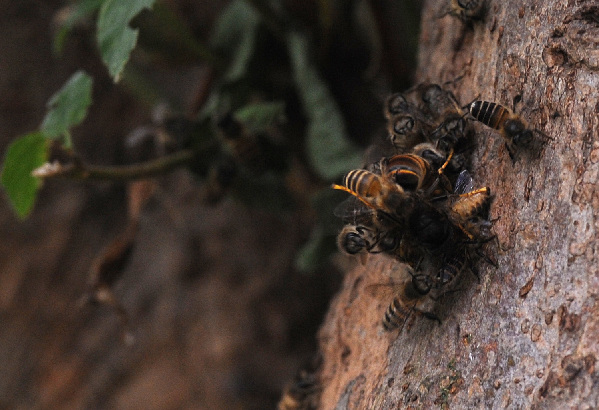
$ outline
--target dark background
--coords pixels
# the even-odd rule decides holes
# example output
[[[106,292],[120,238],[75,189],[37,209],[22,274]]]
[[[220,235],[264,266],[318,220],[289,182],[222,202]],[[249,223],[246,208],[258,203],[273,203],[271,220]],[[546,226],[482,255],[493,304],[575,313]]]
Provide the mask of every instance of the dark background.
[[[340,264],[327,263],[306,274],[295,271],[294,263],[298,249],[309,239],[315,211],[301,206],[294,211],[279,215],[259,207],[249,207],[228,197],[214,207],[203,204],[200,183],[184,168],[150,182],[132,184],[47,180],[29,219],[18,221],[5,195],[0,203],[0,408],[273,408],[285,383],[292,378],[298,367],[317,352],[315,335],[341,278]],[[3,155],[10,141],[37,128],[45,115],[47,101],[78,68],[94,75],[93,104],[84,123],[74,130],[75,148],[88,163],[113,164],[122,160],[124,136],[150,121],[151,107],[109,79],[95,49],[92,27],[78,27],[70,36],[60,57],[52,53],[53,25],[66,1],[0,1],[0,149]],[[345,81],[344,72],[352,63],[353,42],[343,38],[347,51],[333,46],[328,51],[340,52],[322,60],[340,64],[323,64],[322,69],[343,109],[353,138],[364,146],[383,122],[380,106],[383,93],[407,87],[411,80],[415,52],[408,38],[415,39],[418,16],[413,3],[371,2],[381,30],[385,35],[383,57],[376,73],[381,85],[375,100],[363,97],[360,85]],[[141,212],[130,255],[112,289],[127,313],[127,325],[110,306],[81,305],[88,288],[90,268],[106,247],[119,241],[128,223],[127,205],[142,186],[152,191]],[[206,70],[201,66],[155,64],[150,74],[186,107],[192,106]],[[169,1],[169,5],[184,17],[199,37],[207,36],[225,1]],[[317,19],[316,2],[286,1],[292,16],[310,28]],[[134,344],[124,343],[124,332],[134,336]]]

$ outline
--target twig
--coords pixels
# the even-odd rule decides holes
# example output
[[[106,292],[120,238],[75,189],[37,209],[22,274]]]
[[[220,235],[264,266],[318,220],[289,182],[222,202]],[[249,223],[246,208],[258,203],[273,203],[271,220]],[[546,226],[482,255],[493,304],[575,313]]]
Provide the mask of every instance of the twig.
[[[187,164],[194,158],[195,152],[192,150],[184,150],[150,161],[137,164],[121,166],[102,166],[85,164],[79,161],[63,164],[59,162],[47,163],[31,172],[33,176],[41,178],[66,178],[84,180],[132,180],[152,177],[164,174],[180,166]]]

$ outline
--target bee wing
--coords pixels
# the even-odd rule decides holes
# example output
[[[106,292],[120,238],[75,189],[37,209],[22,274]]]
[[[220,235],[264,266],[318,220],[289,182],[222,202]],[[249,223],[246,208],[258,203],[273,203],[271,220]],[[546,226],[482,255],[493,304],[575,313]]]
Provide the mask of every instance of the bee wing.
[[[473,179],[471,175],[468,171],[464,169],[460,173],[457,178],[454,187],[454,193],[459,195],[470,192],[474,190],[474,184]]]
[[[341,218],[344,222],[359,225],[372,225],[373,215],[374,210],[368,207],[355,196],[351,196],[334,208],[333,213],[335,216]]]

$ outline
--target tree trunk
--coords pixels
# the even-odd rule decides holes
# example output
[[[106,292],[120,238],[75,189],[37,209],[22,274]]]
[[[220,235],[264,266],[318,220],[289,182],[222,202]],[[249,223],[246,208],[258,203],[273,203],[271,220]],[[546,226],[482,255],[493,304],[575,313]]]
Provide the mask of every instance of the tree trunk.
[[[389,302],[376,300],[364,292],[365,286],[381,281],[398,262],[381,255],[372,255],[365,266],[359,266],[347,273],[341,290],[334,300],[319,335],[322,356],[320,408],[382,408],[447,406],[453,408],[597,408],[599,404],[599,372],[594,368],[599,348],[599,272],[597,259],[599,230],[599,139],[598,135],[599,89],[599,7],[595,1],[515,1],[489,2],[486,17],[470,26],[451,16],[438,17],[442,10],[440,2],[428,0],[424,4],[420,42],[418,81],[442,83],[464,76],[449,85],[463,105],[475,99],[493,101],[510,108],[516,95],[522,98],[516,109],[530,124],[552,138],[537,151],[512,163],[499,134],[482,124],[473,124],[478,144],[472,154],[472,172],[477,186],[489,186],[495,198],[490,212],[499,244],[491,247],[499,266],[495,268],[483,262],[478,263],[479,280],[466,272],[460,281],[460,289],[435,302],[435,311],[442,320],[441,324],[418,317],[398,332],[383,332],[380,321]]]

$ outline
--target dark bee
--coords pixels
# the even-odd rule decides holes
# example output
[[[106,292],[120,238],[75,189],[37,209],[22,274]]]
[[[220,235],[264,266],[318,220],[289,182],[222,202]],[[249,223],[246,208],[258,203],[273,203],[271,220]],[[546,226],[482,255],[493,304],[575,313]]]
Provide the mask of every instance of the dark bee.
[[[466,122],[465,118],[466,113],[462,109],[454,94],[450,91],[443,88],[437,84],[423,84],[419,86],[423,105],[423,109],[431,119],[434,124],[434,128],[430,135],[430,139],[436,142],[438,147],[447,152],[455,147],[460,140],[464,138],[466,129]]]
[[[372,296],[378,299],[388,300],[391,296],[393,298],[384,315],[382,321],[383,328],[387,331],[391,331],[397,328],[403,327],[410,315],[414,313],[421,315],[429,319],[441,322],[434,313],[421,309],[427,300],[427,296],[431,290],[432,284],[429,276],[421,273],[413,273],[410,268],[405,265],[401,265],[398,269],[392,272],[391,281],[388,283],[375,284],[367,286],[365,290]],[[409,276],[399,277],[400,269],[409,272]]]
[[[428,141],[428,137],[432,130],[427,122],[423,118],[422,116],[415,112],[408,113],[400,113],[389,119],[387,128],[390,141],[399,153],[408,151],[413,146],[423,142]]]
[[[284,387],[282,396],[277,407],[278,410],[313,410],[318,407],[319,397],[321,389],[318,377],[318,372],[323,358],[319,355],[299,369],[292,382],[288,384]]]
[[[475,101],[468,105],[469,113],[478,121],[494,129],[499,131],[504,140],[510,156],[513,160],[517,148],[522,147],[530,147],[533,139],[533,132],[537,132],[547,138],[550,138],[537,129],[530,129],[526,121],[509,109],[497,103],[484,101]]]
[[[236,119],[232,113],[228,113],[221,117],[216,124],[225,145],[232,156],[244,167],[252,173],[259,176],[267,171],[273,171],[277,173],[282,173],[286,171],[287,167],[287,151],[285,147],[277,143],[267,136],[263,134],[256,134],[249,131],[241,122]]]
[[[458,18],[465,23],[469,23],[475,20],[479,20],[483,19],[486,11],[486,7],[485,0],[450,0],[450,5],[439,17],[443,17],[448,14]]]
[[[448,193],[452,191],[453,182],[458,174],[463,170],[466,165],[466,160],[463,154],[456,154],[454,151],[450,150],[449,155],[436,148],[433,143],[421,143],[412,148],[412,153],[422,158],[428,162],[441,179],[440,182],[444,184],[443,187]]]
[[[463,252],[459,251],[452,254],[448,257],[445,257],[443,262],[434,280],[434,289],[446,289],[450,283],[452,283],[460,274],[465,268],[467,260],[467,255],[465,249]]]
[[[452,227],[447,216],[431,203],[423,192],[408,191],[422,187],[429,190],[431,186],[426,185],[427,177],[430,173],[430,167],[426,161],[414,155],[400,155],[387,160],[391,165],[387,164],[380,166],[385,174],[381,176],[365,170],[353,170],[346,175],[343,181],[343,186],[333,184],[333,188],[343,190],[355,196],[367,206],[375,210],[382,219],[404,231],[404,239],[410,243],[418,244],[429,249],[434,249],[441,245],[452,234]],[[400,183],[404,183],[408,189],[404,189]]]
[[[393,93],[386,98],[384,105],[384,110],[383,112],[386,119],[389,120],[399,114],[404,114],[408,113],[413,112],[413,108],[412,104],[408,102],[405,96],[401,93]]]
[[[337,239],[338,247],[345,253],[349,255],[355,255],[368,253],[391,252],[397,248],[399,241],[397,236],[385,231],[382,231],[376,228],[364,226],[346,225],[339,234]]]

